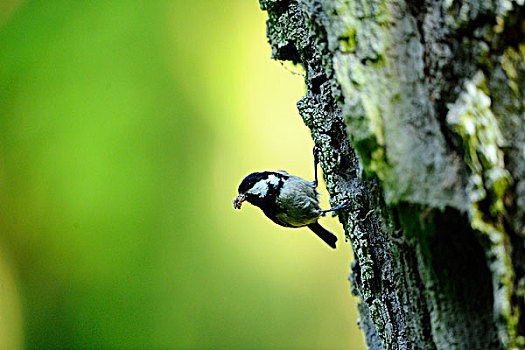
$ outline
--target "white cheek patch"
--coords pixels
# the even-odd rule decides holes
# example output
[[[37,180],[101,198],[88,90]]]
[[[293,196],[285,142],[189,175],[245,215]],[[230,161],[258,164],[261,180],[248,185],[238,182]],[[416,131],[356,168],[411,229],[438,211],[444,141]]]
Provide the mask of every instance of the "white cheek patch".
[[[265,197],[268,192],[268,184],[267,180],[262,180],[258,182],[247,192],[247,193],[259,196],[260,197]]]
[[[270,175],[267,180],[268,183],[273,185],[273,187],[277,187],[277,186],[279,183],[279,178],[274,175]]]

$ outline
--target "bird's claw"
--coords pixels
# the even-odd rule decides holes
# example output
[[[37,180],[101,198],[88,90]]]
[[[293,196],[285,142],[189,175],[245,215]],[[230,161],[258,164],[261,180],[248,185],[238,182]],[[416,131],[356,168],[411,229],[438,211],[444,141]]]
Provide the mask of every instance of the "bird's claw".
[[[338,211],[344,209],[350,208],[351,204],[351,202],[349,199],[348,201],[326,210],[321,210],[322,213],[321,216],[325,216],[327,212],[332,212],[332,216],[336,216],[337,215],[336,211]]]
[[[313,183],[314,188],[317,188],[318,184],[317,167],[319,163],[319,158],[318,154],[319,150],[316,145],[315,147],[314,145],[313,150],[314,168],[314,178],[315,176]]]

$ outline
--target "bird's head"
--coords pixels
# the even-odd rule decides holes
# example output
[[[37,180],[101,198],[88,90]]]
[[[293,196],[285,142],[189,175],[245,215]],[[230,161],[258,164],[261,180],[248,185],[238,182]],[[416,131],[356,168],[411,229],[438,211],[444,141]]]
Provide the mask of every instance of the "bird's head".
[[[234,209],[241,209],[242,204],[245,200],[254,205],[260,206],[265,201],[269,199],[270,197],[275,196],[275,191],[280,187],[279,184],[282,177],[287,176],[287,172],[275,172],[264,171],[260,172],[255,172],[250,174],[244,178],[239,186],[238,191],[239,195],[233,200]]]

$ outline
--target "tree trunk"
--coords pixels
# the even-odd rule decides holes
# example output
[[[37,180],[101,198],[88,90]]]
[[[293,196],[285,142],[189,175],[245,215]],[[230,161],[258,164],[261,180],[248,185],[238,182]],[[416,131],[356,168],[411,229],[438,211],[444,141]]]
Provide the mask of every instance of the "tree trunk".
[[[321,154],[320,160],[333,206],[351,200],[352,206],[339,215],[355,255],[350,274],[351,292],[359,297],[359,325],[370,349],[523,349],[525,345],[525,43],[524,0],[260,0],[262,9],[268,12],[267,32],[274,59],[291,61],[304,67],[307,91],[297,106]]]

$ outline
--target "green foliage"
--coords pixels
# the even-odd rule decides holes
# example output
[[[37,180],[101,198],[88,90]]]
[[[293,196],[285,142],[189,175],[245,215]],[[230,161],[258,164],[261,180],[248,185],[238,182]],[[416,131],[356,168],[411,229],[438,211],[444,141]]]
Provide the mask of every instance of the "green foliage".
[[[0,346],[25,343],[28,348],[308,348],[362,348],[346,279],[350,249],[342,243],[336,253],[327,249],[306,230],[288,230],[274,225],[252,207],[235,213],[230,202],[242,177],[253,170],[283,168],[306,177],[312,176],[311,141],[294,106],[303,91],[301,78],[291,75],[270,59],[265,37],[265,16],[255,2],[237,1],[41,1],[24,1],[11,17],[2,20],[0,30],[0,210],[1,275],[11,283],[2,283],[2,318]],[[331,230],[341,233],[334,219]]]

